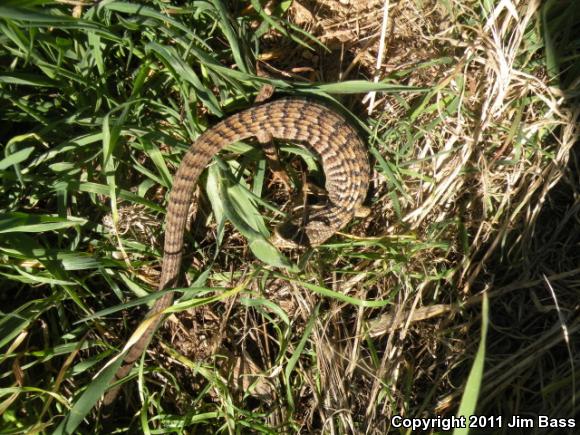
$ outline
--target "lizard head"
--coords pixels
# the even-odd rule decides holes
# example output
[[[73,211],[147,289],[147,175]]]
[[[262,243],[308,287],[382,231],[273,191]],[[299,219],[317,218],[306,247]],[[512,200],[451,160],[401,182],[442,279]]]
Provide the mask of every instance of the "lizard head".
[[[277,226],[273,235],[270,240],[276,247],[281,248],[313,247],[323,243],[342,227],[344,223],[342,219],[338,220],[335,214],[327,209],[321,209],[309,216],[300,223],[297,223],[291,219]]]

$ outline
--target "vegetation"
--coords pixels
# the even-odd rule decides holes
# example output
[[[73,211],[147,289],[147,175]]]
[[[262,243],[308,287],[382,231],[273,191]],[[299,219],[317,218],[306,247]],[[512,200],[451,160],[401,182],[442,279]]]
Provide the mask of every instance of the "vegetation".
[[[221,0],[127,2],[123,1],[7,0],[0,5],[0,315],[0,433],[128,431],[132,432],[389,433],[393,416],[426,417],[472,414],[492,416],[539,415],[570,419],[580,413],[577,399],[580,203],[577,153],[580,76],[579,10],[572,1],[402,1],[395,4],[373,1],[228,2]],[[259,148],[250,143],[233,144],[212,163],[200,181],[187,239],[186,284],[147,353],[125,382],[124,398],[107,410],[98,403],[119,360],[118,356],[154,298],[162,250],[164,212],[173,174],[189,144],[219,119],[251,104],[264,84],[274,85],[278,93],[313,96],[350,113],[368,143],[373,169],[368,218],[356,218],[344,231],[317,249],[277,252],[266,243],[270,229],[302,198],[275,181]],[[322,176],[311,153],[296,145],[281,143],[281,155],[296,192],[309,180],[321,185]]]

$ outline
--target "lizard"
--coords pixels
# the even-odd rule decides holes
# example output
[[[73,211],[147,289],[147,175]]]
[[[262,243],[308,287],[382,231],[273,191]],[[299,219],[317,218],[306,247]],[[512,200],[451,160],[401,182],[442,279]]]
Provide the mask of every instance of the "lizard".
[[[274,138],[306,144],[320,157],[325,177],[325,188],[328,194],[327,204],[304,217],[300,226],[288,221],[278,227],[271,240],[274,245],[280,248],[303,246],[315,247],[323,243],[344,226],[355,216],[367,216],[368,210],[363,204],[368,190],[370,169],[367,150],[357,131],[338,113],[317,102],[299,97],[286,97],[249,108],[228,117],[202,133],[185,154],[174,177],[173,184],[169,197],[165,222],[165,237],[159,291],[178,287],[185,228],[194,190],[200,175],[216,153],[229,144],[253,137],[268,150]],[[152,320],[140,337],[128,350],[122,365],[115,375],[112,383],[126,376],[136,361],[146,349],[152,337],[162,321],[162,312],[173,303],[174,292],[165,292],[154,304],[146,317]],[[108,390],[103,399],[104,406],[111,404],[118,394],[120,385],[115,385]]]

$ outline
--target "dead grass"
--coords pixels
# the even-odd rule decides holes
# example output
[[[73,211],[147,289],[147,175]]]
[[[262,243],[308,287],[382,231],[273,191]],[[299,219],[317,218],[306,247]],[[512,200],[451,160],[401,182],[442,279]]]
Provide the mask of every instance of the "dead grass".
[[[393,243],[407,261],[399,264],[389,250],[376,251],[367,247],[366,254],[382,252],[375,261],[366,261],[352,279],[359,281],[358,297],[392,297],[394,304],[383,315],[374,310],[342,311],[321,324],[316,340],[317,361],[328,361],[319,365],[323,410],[314,404],[329,431],[357,431],[355,421],[372,433],[386,433],[390,416],[401,414],[412,416],[454,413],[471,357],[479,340],[477,308],[482,290],[492,297],[491,313],[493,324],[486,375],[478,411],[483,414],[515,415],[535,412],[556,416],[575,416],[575,410],[564,402],[575,394],[575,388],[558,391],[559,405],[539,400],[543,390],[533,381],[539,373],[549,384],[559,384],[552,369],[547,375],[537,355],[543,355],[566,372],[574,369],[575,346],[564,338],[563,331],[573,338],[578,307],[574,297],[566,298],[556,319],[554,309],[541,307],[572,292],[577,296],[577,255],[569,251],[577,246],[578,200],[574,195],[565,198],[549,226],[538,224],[541,215],[551,215],[553,210],[546,206],[554,187],[566,177],[568,188],[578,192],[577,166],[567,170],[570,152],[578,137],[578,109],[564,96],[571,91],[550,84],[537,44],[540,1],[504,2],[485,13],[478,3],[452,3],[446,8],[444,2],[354,2],[293,2],[294,19],[335,50],[328,55],[320,54],[322,74],[340,78],[392,78],[430,90],[427,95],[413,94],[378,96],[370,119],[374,134],[371,144],[385,162],[377,162],[373,188],[373,214],[363,230],[367,237],[411,237],[414,244],[436,245],[411,253],[395,238]],[[549,233],[558,229],[543,246],[558,264],[548,272],[529,247],[536,235]],[[369,352],[362,339],[367,321],[378,353]],[[382,37],[386,48],[379,72],[374,67]],[[380,24],[386,3],[389,16],[386,35],[380,35]],[[551,279],[557,283],[560,291],[546,292]],[[519,394],[526,398],[510,406],[512,396]],[[567,250],[556,249],[565,233]],[[340,279],[331,283],[335,288],[346,291]],[[554,354],[561,348],[570,350],[556,360]],[[560,287],[571,280],[576,291]],[[497,356],[498,348],[513,354]]]

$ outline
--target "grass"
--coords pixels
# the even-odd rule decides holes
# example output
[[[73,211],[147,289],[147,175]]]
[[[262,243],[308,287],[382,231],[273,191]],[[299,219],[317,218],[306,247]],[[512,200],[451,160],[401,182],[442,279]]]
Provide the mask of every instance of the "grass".
[[[0,432],[288,432],[388,433],[392,416],[423,417],[461,413],[490,416],[539,415],[570,419],[578,415],[576,371],[578,364],[578,153],[573,147],[578,138],[578,13],[573,2],[402,2],[390,5],[386,38],[380,34],[384,2],[261,2],[98,2],[27,0],[0,5],[0,173],[2,180],[0,199]],[[263,84],[273,84],[281,94],[313,95],[349,112],[368,143],[373,166],[369,217],[354,220],[344,231],[317,249],[278,252],[265,243],[270,230],[290,210],[295,194],[273,183],[262,152],[250,143],[233,144],[212,163],[201,180],[187,237],[186,282],[161,331],[127,381],[124,398],[109,410],[98,405],[118,356],[156,294],[167,193],[183,153],[202,131],[223,117],[251,104]],[[284,164],[298,190],[307,167],[314,182],[322,179],[312,155],[292,144],[279,144]],[[380,40],[387,48],[377,83],[372,81]],[[375,107],[369,115],[362,96],[375,91]]]

